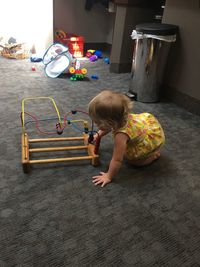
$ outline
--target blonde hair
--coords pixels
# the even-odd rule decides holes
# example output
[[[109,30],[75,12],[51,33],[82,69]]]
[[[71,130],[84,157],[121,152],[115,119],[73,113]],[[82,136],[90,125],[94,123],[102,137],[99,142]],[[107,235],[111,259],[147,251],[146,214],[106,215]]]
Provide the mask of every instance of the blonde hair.
[[[133,105],[130,99],[124,95],[120,93],[113,92],[108,90],[104,90],[99,94],[91,100],[88,107],[89,115],[94,122],[101,122],[104,126],[109,127],[115,130],[119,129],[126,125],[128,117],[128,115],[133,106]]]

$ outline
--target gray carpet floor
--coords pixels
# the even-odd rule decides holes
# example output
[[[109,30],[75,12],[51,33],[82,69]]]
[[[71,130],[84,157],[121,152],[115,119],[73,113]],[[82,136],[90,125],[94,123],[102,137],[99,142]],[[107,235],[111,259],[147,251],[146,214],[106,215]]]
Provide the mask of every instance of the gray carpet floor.
[[[42,63],[31,63],[27,60],[13,60],[0,58],[0,118],[1,122],[0,157],[0,267],[6,267],[17,266],[21,267],[78,266],[104,267],[149,266],[167,266],[195,267],[200,266],[200,118],[173,104],[165,101],[148,104],[135,102],[134,112],[150,112],[157,116],[163,126],[166,136],[166,143],[163,148],[161,158],[149,166],[141,168],[134,168],[125,162],[120,172],[115,178],[112,183],[103,188],[93,186],[91,177],[101,170],[106,171],[112,152],[113,141],[111,136],[107,136],[101,141],[100,152],[101,165],[95,168],[87,161],[74,162],[43,165],[33,165],[28,174],[23,173],[21,162],[21,124],[20,120],[21,106],[21,100],[28,97],[45,96],[53,97],[57,104],[62,115],[73,109],[87,110],[87,105],[90,99],[102,90],[106,88],[124,93],[128,91],[130,80],[130,73],[122,74],[115,74],[109,73],[109,66],[102,60],[93,63],[87,62],[81,62],[82,66],[88,68],[88,80],[82,81],[71,81],[66,77],[52,79],[45,76]],[[51,109],[51,104],[47,101],[36,102],[27,104],[26,111],[36,114],[40,120],[55,115]],[[35,123],[27,123],[27,130],[33,138],[40,136],[36,130]],[[78,129],[68,126],[65,134],[80,135]],[[41,127],[45,129],[49,127],[47,121],[41,122]],[[97,75],[99,79],[95,80],[91,79],[91,75]],[[37,71],[30,70],[34,64]],[[84,114],[77,114],[78,119]]]

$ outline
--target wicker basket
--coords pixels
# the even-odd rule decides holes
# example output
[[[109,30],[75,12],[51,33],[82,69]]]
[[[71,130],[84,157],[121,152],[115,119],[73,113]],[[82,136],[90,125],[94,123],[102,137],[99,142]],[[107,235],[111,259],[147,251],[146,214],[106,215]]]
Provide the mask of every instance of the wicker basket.
[[[25,44],[13,44],[11,45],[6,45],[4,46],[0,45],[1,48],[0,55],[7,58],[14,59],[25,59],[29,57],[29,48],[28,50]]]

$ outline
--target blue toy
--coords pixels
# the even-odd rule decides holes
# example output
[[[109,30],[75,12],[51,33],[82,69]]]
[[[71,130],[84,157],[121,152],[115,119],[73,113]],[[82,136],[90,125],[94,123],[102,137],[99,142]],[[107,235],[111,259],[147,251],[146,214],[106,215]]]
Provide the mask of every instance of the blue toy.
[[[92,75],[91,78],[95,80],[99,79],[98,78],[98,76],[96,75]]]
[[[102,58],[102,52],[100,50],[96,50],[94,53],[94,56],[95,54],[98,58]]]
[[[39,57],[30,57],[30,61],[33,62],[39,62],[43,61],[43,59]]]
[[[110,60],[107,56],[105,59],[104,57],[104,61],[106,64],[110,64]]]

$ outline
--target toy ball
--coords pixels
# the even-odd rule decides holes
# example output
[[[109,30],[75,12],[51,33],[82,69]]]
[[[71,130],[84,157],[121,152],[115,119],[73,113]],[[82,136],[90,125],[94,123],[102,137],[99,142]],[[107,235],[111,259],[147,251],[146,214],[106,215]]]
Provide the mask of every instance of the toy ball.
[[[108,57],[106,57],[105,59],[104,57],[104,61],[106,64],[110,64],[110,61]]]
[[[100,50],[96,50],[94,53],[94,56],[95,54],[98,58],[102,58],[102,52]]]
[[[98,60],[98,56],[97,55],[93,55],[90,57],[90,61],[93,62]]]
[[[33,71],[37,71],[36,70],[35,66],[32,66],[31,70]]]

